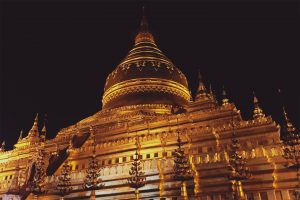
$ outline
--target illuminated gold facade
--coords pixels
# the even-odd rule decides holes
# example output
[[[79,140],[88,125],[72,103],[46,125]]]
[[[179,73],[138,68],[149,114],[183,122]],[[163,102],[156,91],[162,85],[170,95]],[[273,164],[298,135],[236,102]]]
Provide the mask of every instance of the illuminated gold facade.
[[[87,168],[93,152],[95,139],[95,147],[96,157],[101,167],[101,177],[103,186],[95,191],[96,199],[135,199],[135,192],[128,184],[129,171],[138,147],[141,160],[141,165],[146,177],[146,184],[139,188],[139,199],[200,199],[211,200],[232,199],[232,182],[228,178],[229,152],[233,131],[242,148],[240,153],[246,160],[252,175],[239,186],[244,194],[244,199],[263,200],[288,200],[294,198],[291,192],[298,183],[295,169],[286,168],[287,161],[283,156],[279,125],[274,122],[270,116],[265,116],[255,96],[254,101],[254,116],[252,120],[243,120],[238,109],[224,97],[222,105],[218,104],[213,94],[207,91],[205,86],[200,78],[199,86],[195,99],[191,98],[186,77],[158,48],[152,34],[148,31],[147,22],[143,17],[140,30],[135,39],[135,46],[108,77],[106,81],[102,103],[104,108],[95,114],[59,131],[54,139],[45,139],[46,129],[39,131],[37,116],[31,129],[26,137],[21,135],[13,150],[0,150],[0,196],[4,199],[30,199],[34,196],[27,189],[28,183],[34,179],[33,173],[37,167],[38,150],[44,150],[44,167],[45,175],[42,186],[46,192],[36,195],[38,199],[60,199],[57,183],[65,159],[73,167],[70,173],[72,190],[64,199],[89,199],[92,192],[87,190],[83,187]],[[183,182],[174,179],[174,157],[172,153],[177,147],[177,137],[181,138],[182,146],[189,162],[192,178]]]

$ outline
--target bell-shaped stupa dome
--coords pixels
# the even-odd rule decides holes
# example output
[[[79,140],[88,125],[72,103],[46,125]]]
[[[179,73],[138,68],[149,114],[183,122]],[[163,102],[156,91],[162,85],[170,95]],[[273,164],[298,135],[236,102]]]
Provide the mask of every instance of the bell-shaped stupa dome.
[[[148,24],[144,16],[142,17],[140,29],[135,38],[135,42],[134,47],[130,50],[128,54],[121,62],[112,73],[108,76],[106,80],[102,102],[103,104],[103,109],[111,109],[130,106],[132,110],[132,106],[141,107],[148,107],[152,109],[156,109],[162,111],[161,107],[168,106],[166,107],[175,106],[184,107],[190,101],[190,94],[186,77],[162,52],[157,46],[154,38],[152,34],[148,29]]]

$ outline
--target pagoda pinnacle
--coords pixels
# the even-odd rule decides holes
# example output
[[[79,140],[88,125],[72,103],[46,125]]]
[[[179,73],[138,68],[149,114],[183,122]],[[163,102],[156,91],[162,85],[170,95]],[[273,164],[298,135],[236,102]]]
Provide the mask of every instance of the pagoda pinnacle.
[[[3,141],[0,148],[0,152],[4,152],[5,150],[5,141]]]
[[[292,133],[295,132],[296,129],[288,117],[287,113],[285,109],[285,107],[283,107],[283,111],[286,125],[286,130],[288,133]]]
[[[212,100],[217,104],[218,104],[217,98],[215,92],[212,88],[212,84],[210,84],[209,87],[209,95]]]
[[[199,98],[207,97],[208,93],[207,95],[207,90],[204,84],[202,76],[199,70],[198,73],[198,77],[199,83],[197,91],[196,100],[201,99]]]
[[[46,124],[45,121],[43,127],[41,131],[41,136],[44,141],[46,139],[46,135],[47,131],[46,128]]]
[[[28,136],[31,137],[39,136],[38,135],[38,114],[37,112],[35,119],[34,118],[34,123],[30,131],[29,132]]]
[[[18,140],[19,141],[21,141],[23,137],[23,130],[21,130],[20,133]]]
[[[227,96],[226,90],[225,89],[223,85],[222,95],[223,99],[222,97],[222,106],[228,105],[229,104],[229,100]]]
[[[153,43],[155,46],[155,41],[153,36],[150,32],[148,26],[149,28],[148,22],[145,16],[144,11],[144,6],[143,8],[143,13],[142,18],[140,24],[140,28],[138,33],[135,38],[135,45],[136,45],[142,42],[146,42]]]
[[[213,88],[212,90],[212,86],[213,85],[209,84],[209,93],[212,98],[214,95]]]
[[[143,5],[142,9],[143,13],[142,12],[142,17],[140,25],[140,32],[144,32],[144,33],[148,32],[148,22],[145,16],[145,8]]]
[[[253,91],[254,98],[253,101],[254,101],[254,105],[253,118],[256,119],[260,119],[265,117],[265,115],[262,109],[260,108],[258,99]]]

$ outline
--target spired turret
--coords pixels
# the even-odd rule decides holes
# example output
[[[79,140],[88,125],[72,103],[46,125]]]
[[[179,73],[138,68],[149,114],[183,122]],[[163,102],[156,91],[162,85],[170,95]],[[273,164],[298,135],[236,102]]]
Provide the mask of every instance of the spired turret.
[[[18,142],[22,140],[23,138],[23,130],[21,130],[20,133],[18,140]]]
[[[143,107],[143,111],[149,109],[155,112],[170,112],[170,108],[166,109],[170,106],[176,106],[183,107],[187,105],[191,98],[186,77],[162,52],[156,45],[154,37],[148,28],[148,23],[144,15],[141,22],[139,31],[135,38],[135,43],[133,48],[112,73],[107,77],[105,85],[103,99],[102,98],[103,109],[113,109],[122,107],[122,108],[130,106],[131,111],[135,105],[136,108]]]
[[[218,104],[216,97],[212,88],[211,84],[210,83],[209,92],[206,87],[202,76],[199,70],[198,72],[198,86],[196,94],[195,101],[189,104],[188,111],[201,110],[209,109],[214,108],[218,106],[217,104]]]
[[[28,137],[31,138],[39,137],[38,124],[38,114],[37,112],[35,119],[34,118],[34,123],[28,134]]]
[[[294,134],[296,131],[296,129],[291,121],[288,116],[286,111],[285,107],[283,107],[283,111],[285,122],[284,127],[282,128],[284,128],[283,132],[286,134]]]
[[[5,141],[3,141],[0,148],[0,152],[4,152],[5,150]]]
[[[40,142],[41,138],[39,131],[38,122],[38,112],[35,117],[34,122],[26,137],[24,137],[23,132],[23,130],[20,131],[20,134],[17,143],[13,146],[16,148],[22,147],[37,143],[38,142]]]
[[[222,106],[225,106],[229,104],[229,100],[227,96],[227,93],[224,87],[223,86],[222,94],[222,98],[223,96],[222,101]]]
[[[258,119],[265,118],[265,115],[259,104],[258,98],[257,98],[255,94],[253,94],[254,96],[253,100],[254,104],[253,117],[254,119]]]
[[[40,138],[41,136],[42,141],[45,141],[46,139],[46,135],[47,131],[46,128],[46,124],[44,121],[43,129],[42,127]]]
[[[205,86],[204,81],[203,83],[203,78],[199,70],[198,73],[198,79],[199,83],[197,91],[195,100],[198,101],[196,100],[204,99],[208,99],[209,97],[209,95]]]

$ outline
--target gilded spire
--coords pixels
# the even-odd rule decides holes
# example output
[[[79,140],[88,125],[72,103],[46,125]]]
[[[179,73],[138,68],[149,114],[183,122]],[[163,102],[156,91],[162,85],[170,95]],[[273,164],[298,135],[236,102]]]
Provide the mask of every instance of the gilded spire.
[[[29,132],[28,136],[31,137],[39,136],[38,135],[38,114],[37,112],[35,119],[34,118],[34,123],[30,131]]]
[[[143,5],[142,10],[142,18],[140,24],[140,32],[144,32],[144,33],[148,32],[148,24],[147,20],[145,16],[145,8]]]
[[[41,134],[46,134],[46,124],[44,123],[43,127],[41,132],[43,133]]]
[[[18,140],[19,141],[21,141],[23,137],[23,130],[21,130],[20,133]]]
[[[209,95],[212,100],[217,104],[218,104],[217,98],[215,92],[212,88],[212,84],[210,84],[209,87]]]
[[[213,98],[214,97],[214,93],[212,87],[211,83],[210,85],[209,83],[209,92],[211,97]]]
[[[190,96],[190,100],[192,103],[193,99],[192,92],[193,91],[189,90]]]
[[[4,152],[5,150],[5,141],[3,141],[0,148],[0,152]]]
[[[226,90],[225,89],[223,85],[222,95],[223,99],[222,97],[222,106],[228,105],[229,104],[229,100],[227,96]]]
[[[256,119],[260,119],[265,117],[265,115],[262,109],[260,108],[258,99],[253,91],[254,98],[253,101],[254,101],[254,105],[253,118]]]
[[[145,16],[144,5],[143,7],[143,13],[142,18],[140,24],[140,28],[138,33],[136,37],[135,38],[135,45],[136,45],[142,42],[149,42],[155,44],[155,41],[153,35],[150,33],[149,28],[148,22]]]
[[[198,77],[199,83],[197,92],[196,99],[197,100],[204,97],[207,97],[208,93],[207,95],[207,90],[204,84],[202,76],[199,70],[198,73]]]
[[[44,124],[43,127],[41,131],[41,137],[44,141],[46,138],[46,134],[47,132],[46,127],[46,123],[44,120]]]
[[[288,133],[292,133],[295,132],[296,129],[288,117],[285,107],[283,107],[283,111],[286,125],[286,130]]]

